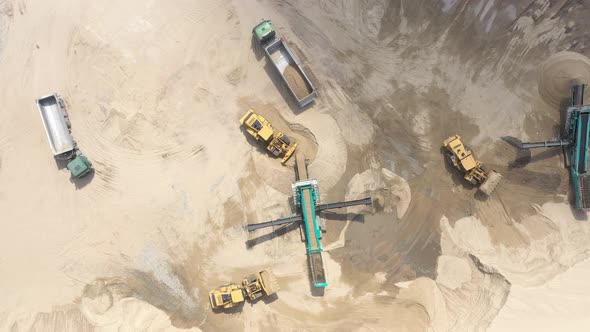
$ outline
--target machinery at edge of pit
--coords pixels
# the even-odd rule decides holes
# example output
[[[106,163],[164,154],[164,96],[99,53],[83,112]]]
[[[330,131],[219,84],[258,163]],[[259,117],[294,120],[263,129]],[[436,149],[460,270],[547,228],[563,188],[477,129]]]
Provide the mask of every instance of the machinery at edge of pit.
[[[209,292],[209,299],[212,309],[228,309],[243,303],[246,298],[253,301],[262,297],[263,296],[269,296],[277,292],[280,288],[274,274],[269,270],[263,270],[255,274],[252,274],[242,279],[241,284],[228,284],[220,287]]]
[[[296,182],[292,183],[293,197],[295,208],[295,215],[266,222],[246,225],[247,232],[252,232],[259,229],[295,223],[302,223],[305,236],[311,284],[316,288],[326,288],[328,285],[322,258],[323,248],[321,244],[322,230],[325,230],[325,225],[318,220],[317,213],[326,210],[361,205],[372,205],[372,197],[355,200],[320,204],[320,197],[318,181],[314,179],[308,179],[307,162],[302,153],[297,153],[295,163],[295,178]]]
[[[569,166],[574,195],[574,205],[575,209],[584,210],[590,210],[590,174],[588,171],[588,148],[590,121],[590,105],[584,105],[584,91],[587,87],[587,84],[573,84],[571,88],[571,104],[567,109],[565,119],[564,132],[564,136],[561,140],[551,141],[522,143],[520,148],[524,149],[560,147],[564,149],[564,155],[566,167]]]
[[[479,190],[486,195],[490,196],[497,186],[502,178],[501,174],[493,170],[486,172],[481,162],[475,158],[471,149],[463,144],[460,135],[453,135],[444,141],[443,144],[447,150],[446,157],[453,166],[464,173],[464,179],[468,181],[475,186],[479,185]]]
[[[288,136],[281,132],[274,129],[268,120],[266,120],[263,116],[256,114],[253,110],[249,110],[240,120],[240,124],[245,126],[248,133],[258,141],[266,145],[266,149],[275,157],[282,157],[281,163],[284,164],[294,153],[298,145],[297,143],[291,144],[291,141]]]

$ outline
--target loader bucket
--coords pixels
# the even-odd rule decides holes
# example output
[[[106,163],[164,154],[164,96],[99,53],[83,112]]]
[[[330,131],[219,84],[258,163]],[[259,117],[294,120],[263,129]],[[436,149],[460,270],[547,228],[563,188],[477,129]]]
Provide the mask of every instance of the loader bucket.
[[[267,296],[269,296],[277,292],[280,288],[275,276],[270,270],[264,270],[259,273],[263,289]]]
[[[488,196],[490,196],[495,189],[499,183],[503,175],[493,170],[488,173],[487,179],[484,183],[483,182],[479,188],[479,190],[483,193]]]
[[[281,163],[283,164],[292,156],[296,149],[298,145],[297,143],[294,143],[285,154],[286,155],[282,158]]]

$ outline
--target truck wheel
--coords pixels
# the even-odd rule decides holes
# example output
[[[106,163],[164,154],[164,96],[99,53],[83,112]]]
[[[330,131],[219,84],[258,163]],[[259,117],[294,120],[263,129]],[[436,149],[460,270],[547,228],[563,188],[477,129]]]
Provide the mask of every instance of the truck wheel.
[[[284,142],[288,145],[290,145],[290,140],[288,136],[286,135],[284,135],[282,139],[283,141]]]
[[[445,156],[448,162],[451,162],[449,163],[454,164],[453,159],[456,158],[452,153],[448,152],[444,154],[446,155]]]
[[[272,148],[271,151],[271,152],[275,157],[279,157],[280,153],[279,152],[276,148]]]

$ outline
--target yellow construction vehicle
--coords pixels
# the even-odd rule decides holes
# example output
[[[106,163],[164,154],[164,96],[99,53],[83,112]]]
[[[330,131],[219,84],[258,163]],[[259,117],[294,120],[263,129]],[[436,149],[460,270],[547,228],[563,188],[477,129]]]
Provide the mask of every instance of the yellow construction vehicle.
[[[251,300],[256,300],[264,295],[268,296],[273,294],[280,289],[277,282],[275,276],[269,270],[264,270],[256,274],[253,274],[248,276],[242,280],[242,286],[246,293],[246,296]]]
[[[214,309],[218,308],[227,309],[231,308],[243,302],[244,302],[244,294],[243,289],[241,286],[234,284],[228,284],[217,289],[213,290],[209,293],[209,297],[211,306]]]
[[[443,144],[448,151],[446,155],[447,159],[451,162],[453,166],[464,173],[464,178],[475,186],[479,185],[479,190],[489,196],[494,190],[502,178],[501,174],[493,170],[487,172],[484,170],[481,162],[475,159],[471,150],[469,147],[464,146],[459,135],[453,135],[444,141]]]
[[[285,163],[292,155],[297,147],[297,143],[292,144],[289,138],[282,132],[274,130],[271,124],[263,116],[256,114],[253,110],[249,110],[240,120],[240,124],[245,126],[249,134],[253,136],[256,140],[265,144],[268,151],[276,157],[282,157],[281,163]]]
[[[254,274],[250,275],[244,278],[240,285],[236,284],[229,284],[221,287],[210,292],[209,295],[210,302],[212,309],[228,309],[244,302],[246,298],[252,301],[262,297],[263,295],[270,296],[280,289],[275,277],[270,270],[264,270]]]

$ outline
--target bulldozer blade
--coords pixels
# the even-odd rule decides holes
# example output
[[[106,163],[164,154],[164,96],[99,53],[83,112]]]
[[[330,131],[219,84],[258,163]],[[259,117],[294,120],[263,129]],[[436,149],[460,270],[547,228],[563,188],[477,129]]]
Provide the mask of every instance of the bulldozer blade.
[[[285,154],[286,155],[282,158],[281,163],[283,164],[292,156],[296,149],[298,145],[297,143],[294,143]]]
[[[482,183],[479,189],[481,192],[488,196],[490,196],[497,186],[501,180],[502,176],[501,174],[493,170],[488,173],[488,177],[486,181]]]

